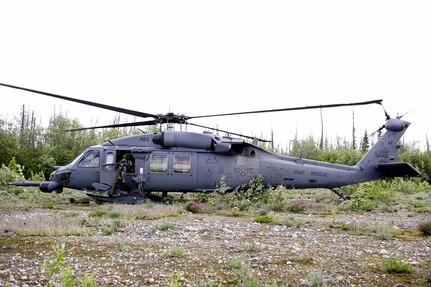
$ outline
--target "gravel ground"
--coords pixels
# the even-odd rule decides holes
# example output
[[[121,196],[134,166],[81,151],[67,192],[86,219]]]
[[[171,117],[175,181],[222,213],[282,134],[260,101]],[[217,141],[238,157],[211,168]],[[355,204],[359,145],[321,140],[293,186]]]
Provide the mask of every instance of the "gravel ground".
[[[52,245],[65,244],[65,260],[71,267],[77,282],[85,272],[94,274],[97,286],[169,286],[171,274],[181,273],[181,282],[188,286],[238,286],[238,277],[227,263],[235,257],[247,264],[251,276],[264,284],[280,286],[311,286],[312,280],[322,279],[326,286],[431,286],[431,237],[421,235],[417,228],[419,223],[431,219],[429,214],[368,213],[360,214],[349,213],[333,215],[277,214],[291,224],[280,225],[256,223],[253,216],[234,217],[209,214],[185,214],[153,220],[123,220],[118,231],[106,236],[102,226],[107,226],[116,219],[103,217],[95,224],[90,224],[91,234],[79,236],[22,236],[13,231],[13,225],[23,226],[52,218],[64,211],[42,209],[29,211],[1,211],[0,236],[0,286],[47,286],[43,263],[53,255]],[[382,270],[381,261],[390,257],[412,265],[409,273],[389,273]],[[71,215],[85,223],[91,209],[80,208]]]

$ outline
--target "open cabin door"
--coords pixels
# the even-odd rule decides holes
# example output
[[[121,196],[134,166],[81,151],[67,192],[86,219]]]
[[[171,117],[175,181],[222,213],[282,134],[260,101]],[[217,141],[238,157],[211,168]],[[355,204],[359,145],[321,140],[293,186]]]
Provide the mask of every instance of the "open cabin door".
[[[100,175],[100,183],[106,185],[110,188],[115,184],[118,176],[117,174],[116,151],[115,149],[111,148],[106,148],[103,150],[102,163]]]
[[[99,190],[108,190],[112,193],[117,189],[124,191],[132,190],[136,188],[138,182],[135,176],[135,164],[138,164],[130,150],[121,150],[113,148],[105,148],[103,151],[102,162],[100,176],[100,182],[97,186]]]

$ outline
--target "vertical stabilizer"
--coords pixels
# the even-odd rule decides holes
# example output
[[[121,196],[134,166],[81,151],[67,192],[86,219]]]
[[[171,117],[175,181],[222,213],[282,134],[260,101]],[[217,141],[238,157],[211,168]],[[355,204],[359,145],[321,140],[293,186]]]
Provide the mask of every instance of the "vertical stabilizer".
[[[385,127],[387,131],[384,134],[362,159],[360,160],[356,166],[362,170],[366,170],[372,168],[376,168],[382,164],[388,164],[394,162],[394,161],[398,155],[398,150],[400,146],[399,141],[402,136],[410,124],[409,122],[404,121],[397,117],[398,118],[387,120]]]

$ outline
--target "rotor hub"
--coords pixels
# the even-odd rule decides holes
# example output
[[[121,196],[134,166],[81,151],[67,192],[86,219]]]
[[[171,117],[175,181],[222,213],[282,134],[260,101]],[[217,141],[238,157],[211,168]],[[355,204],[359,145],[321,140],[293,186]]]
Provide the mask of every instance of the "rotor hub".
[[[390,131],[398,132],[403,130],[404,128],[408,127],[410,123],[408,122],[403,121],[397,117],[398,118],[393,118],[386,121],[385,128]]]
[[[182,114],[176,114],[169,112],[171,113],[162,114],[158,114],[155,120],[158,124],[170,123],[179,124],[186,124],[188,119],[188,117]]]

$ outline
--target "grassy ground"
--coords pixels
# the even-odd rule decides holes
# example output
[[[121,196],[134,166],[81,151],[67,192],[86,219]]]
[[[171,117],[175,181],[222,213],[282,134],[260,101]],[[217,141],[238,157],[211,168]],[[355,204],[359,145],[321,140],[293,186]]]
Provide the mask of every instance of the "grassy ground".
[[[371,283],[375,286],[403,284],[398,286],[431,286],[431,249],[424,247],[431,244],[429,235],[431,207],[431,192],[425,189],[413,192],[388,191],[364,193],[362,198],[354,197],[350,202],[343,202],[329,190],[295,190],[275,189],[256,200],[253,194],[172,194],[167,204],[147,202],[139,205],[105,204],[100,205],[90,200],[80,191],[66,190],[61,194],[46,194],[33,189],[0,190],[0,211],[2,219],[0,226],[1,258],[0,286],[46,285],[48,279],[44,265],[53,255],[52,246],[66,244],[65,263],[70,264],[76,282],[85,277],[84,272],[93,272],[97,286],[182,286],[186,283],[191,286],[367,286]],[[35,273],[29,268],[44,272],[42,279]],[[122,272],[126,259],[129,272]],[[59,286],[61,278],[54,282]]]

